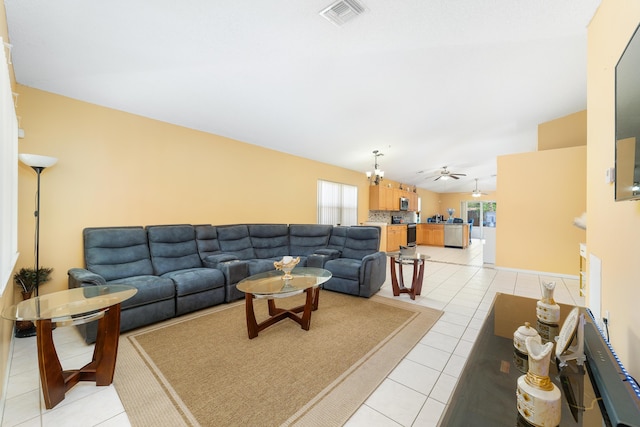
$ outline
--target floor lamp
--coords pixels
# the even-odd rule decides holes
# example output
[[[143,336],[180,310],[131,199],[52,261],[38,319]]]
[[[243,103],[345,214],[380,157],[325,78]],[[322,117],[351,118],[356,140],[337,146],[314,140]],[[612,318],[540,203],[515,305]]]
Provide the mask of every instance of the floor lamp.
[[[40,209],[40,177],[42,172],[45,168],[53,166],[57,162],[57,158],[46,156],[30,154],[19,154],[19,160],[23,163],[31,167],[36,171],[37,177],[37,186],[36,209],[34,213],[36,219],[35,234],[35,268],[36,274],[35,295],[38,296],[39,280],[39,253]]]

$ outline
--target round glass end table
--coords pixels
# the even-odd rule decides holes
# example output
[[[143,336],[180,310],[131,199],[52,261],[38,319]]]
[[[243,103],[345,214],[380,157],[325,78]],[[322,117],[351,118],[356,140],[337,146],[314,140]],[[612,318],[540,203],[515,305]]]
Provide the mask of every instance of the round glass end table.
[[[36,326],[36,333],[39,368],[44,400],[47,409],[51,409],[63,400],[67,391],[80,381],[94,381],[99,387],[112,384],[115,368],[120,328],[120,304],[136,294],[137,288],[121,285],[109,285],[105,286],[90,286],[65,290],[35,297],[6,308],[1,317],[16,321],[33,321]],[[85,323],[98,319],[98,331],[92,361],[80,369],[74,370],[63,370],[54,345],[52,332],[54,324],[64,326]]]
[[[319,286],[330,279],[333,275],[328,270],[309,267],[298,267],[291,270],[292,279],[283,279],[284,272],[279,270],[270,271],[247,277],[237,284],[237,289],[245,293],[246,312],[248,335],[250,339],[257,337],[259,332],[272,325],[284,319],[289,318],[300,324],[302,329],[309,330],[311,317],[311,312],[318,309]],[[273,299],[290,297],[302,293],[306,292],[305,304],[289,309],[277,308]],[[253,305],[253,299],[268,299],[269,318],[261,323],[257,323]],[[298,314],[302,312],[302,317]]]
[[[390,265],[392,284],[392,288],[394,296],[398,296],[402,293],[407,293],[413,301],[415,297],[420,295],[422,287],[424,274],[425,262],[430,256],[416,252],[411,254],[404,254],[399,251],[394,252],[387,252],[387,255],[390,259]],[[413,265],[413,272],[410,288],[405,286],[403,270],[403,265]],[[396,265],[400,267],[396,273]]]

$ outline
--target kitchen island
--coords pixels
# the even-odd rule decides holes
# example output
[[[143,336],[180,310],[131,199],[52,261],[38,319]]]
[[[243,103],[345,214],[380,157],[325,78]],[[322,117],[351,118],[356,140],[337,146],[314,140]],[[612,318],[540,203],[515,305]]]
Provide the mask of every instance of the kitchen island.
[[[417,245],[466,248],[469,244],[469,224],[465,223],[421,223],[417,225]]]

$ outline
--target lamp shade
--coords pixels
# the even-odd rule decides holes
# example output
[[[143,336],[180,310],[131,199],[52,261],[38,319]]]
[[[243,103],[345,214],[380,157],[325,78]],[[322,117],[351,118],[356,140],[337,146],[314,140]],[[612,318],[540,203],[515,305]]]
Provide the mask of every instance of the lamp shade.
[[[52,166],[56,163],[58,159],[54,157],[45,156],[32,154],[19,154],[19,160],[23,163],[31,167],[39,167],[44,168]]]

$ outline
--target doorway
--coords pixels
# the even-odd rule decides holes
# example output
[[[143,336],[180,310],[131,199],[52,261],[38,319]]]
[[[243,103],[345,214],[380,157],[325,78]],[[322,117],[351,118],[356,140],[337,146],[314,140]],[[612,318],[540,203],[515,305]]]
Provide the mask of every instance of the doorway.
[[[494,201],[464,201],[462,208],[463,212],[466,212],[466,221],[472,224],[471,233],[471,238],[483,240],[485,239],[485,227],[495,228],[497,219],[496,216],[497,203]]]

